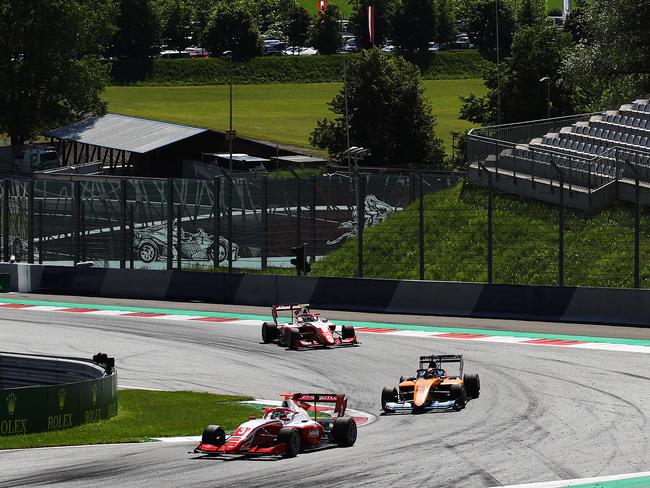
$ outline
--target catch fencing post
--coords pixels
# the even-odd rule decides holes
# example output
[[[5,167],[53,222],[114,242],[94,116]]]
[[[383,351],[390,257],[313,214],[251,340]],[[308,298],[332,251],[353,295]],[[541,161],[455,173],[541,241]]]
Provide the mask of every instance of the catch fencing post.
[[[559,242],[558,271],[559,275],[558,279],[560,288],[564,286],[564,247],[565,225],[564,198],[564,176],[562,172],[560,172],[560,192],[559,199],[560,203],[559,208]]]
[[[316,256],[316,214],[317,192],[317,188],[316,177],[312,175],[312,191],[311,214],[311,254],[312,262],[315,262]]]
[[[302,243],[301,234],[301,225],[302,211],[301,206],[302,202],[301,187],[301,183],[300,179],[296,178],[297,187],[296,190],[296,199],[297,203],[296,214],[296,245],[298,246]]]
[[[356,176],[357,196],[357,229],[358,251],[358,268],[357,273],[359,278],[363,278],[364,274],[363,238],[365,219],[365,183],[364,179],[357,172]]]
[[[213,198],[213,268],[217,268],[220,262],[220,251],[221,247],[220,236],[220,182],[219,178],[215,176],[213,180],[212,188]]]
[[[3,214],[2,218],[3,240],[3,261],[8,262],[10,258],[9,245],[9,189],[10,187],[9,180],[5,179],[3,182]]]
[[[80,258],[81,262],[86,260],[86,243],[85,220],[85,202],[81,200],[80,205]]]
[[[179,202],[177,213],[177,240],[176,245],[177,265],[177,269],[180,270],[182,269],[182,226],[183,204]]]
[[[263,240],[261,260],[261,269],[264,270],[267,268],[268,264],[268,178],[265,174],[263,177],[263,206],[262,211],[263,233]]]
[[[640,191],[639,176],[638,171],[635,175],[635,244],[634,267],[634,288],[640,288]]]
[[[129,207],[129,261],[130,269],[134,269],[134,222],[135,208],[134,204],[130,204]]]
[[[33,179],[29,181],[28,190],[28,198],[27,221],[27,232],[28,230],[27,241],[28,246],[27,257],[28,263],[33,264],[34,260],[34,197],[35,183]]]
[[[167,270],[173,269],[173,232],[174,210],[174,186],[173,179],[169,178],[167,181],[167,248]]]
[[[493,205],[492,182],[492,175],[481,160],[478,163],[480,169],[486,172],[488,179],[488,191],[487,214],[487,280],[488,284],[493,284]]]
[[[120,268],[123,269],[126,267],[127,251],[127,237],[126,233],[127,223],[127,195],[126,180],[121,178],[120,183],[120,221],[121,232],[122,250],[120,258]]]
[[[228,178],[229,187],[228,198],[228,273],[232,274],[233,263],[232,260],[232,244],[233,222],[233,209],[232,205],[233,195],[233,184],[232,177],[229,173]]]
[[[42,200],[38,202],[38,210],[39,214],[38,225],[39,252],[38,264],[42,264],[43,262],[45,251],[43,229],[43,202]]]
[[[80,208],[81,200],[80,181],[75,181],[73,186],[74,190],[73,208],[74,230],[75,234],[74,245],[74,257],[73,266],[80,261]]]
[[[423,179],[422,174],[419,174],[419,244],[419,279],[424,281],[425,277],[425,240],[424,217],[424,202]]]

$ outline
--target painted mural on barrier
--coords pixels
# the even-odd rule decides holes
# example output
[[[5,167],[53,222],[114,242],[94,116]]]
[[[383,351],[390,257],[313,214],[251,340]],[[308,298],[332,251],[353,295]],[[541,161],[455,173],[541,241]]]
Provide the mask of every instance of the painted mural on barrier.
[[[75,258],[94,262],[98,267],[118,267],[126,261],[127,267],[132,259],[136,268],[165,269],[167,264],[167,221],[173,217],[172,257],[176,268],[180,257],[181,265],[210,267],[215,255],[219,264],[228,261],[228,248],[232,249],[231,259],[238,268],[260,268],[264,266],[290,266],[291,248],[298,242],[306,242],[308,254],[320,258],[336,250],[357,233],[357,193],[360,187],[347,175],[326,175],[302,179],[253,177],[219,181],[216,189],[212,181],[90,177],[80,177],[73,181],[61,177],[35,180],[33,205],[34,259],[45,263],[72,264]],[[408,176],[366,175],[362,186],[364,193],[364,227],[368,228],[409,207],[416,197],[415,179]],[[16,181],[9,185],[9,251],[22,261],[28,260],[28,184]],[[449,175],[435,176],[422,180],[426,193],[450,187],[456,180]],[[182,230],[179,244],[177,236],[179,224]],[[173,198],[173,206],[169,205],[168,198]]]
[[[371,227],[385,219],[393,213],[402,209],[397,207],[393,207],[385,202],[381,201],[375,195],[371,194],[365,197],[364,206],[364,229]],[[352,220],[346,221],[340,224],[338,228],[344,232],[344,233],[335,239],[326,241],[328,245],[333,245],[337,244],[345,239],[346,240],[352,237],[356,237],[358,233],[358,216],[357,207],[355,206],[352,212]]]
[[[196,261],[214,261],[216,256],[219,263],[227,261],[229,245],[229,241],[220,235],[217,243],[214,236],[205,232],[202,228],[198,228],[196,233],[186,232],[181,228],[180,246],[177,239],[178,231],[178,225],[172,225],[173,246],[172,248],[173,256],[176,260],[180,251],[181,259]],[[144,263],[149,263],[167,258],[168,231],[167,222],[159,225],[141,228],[135,231],[135,237],[133,245],[139,259]],[[239,246],[232,242],[232,261],[236,261],[239,257]]]

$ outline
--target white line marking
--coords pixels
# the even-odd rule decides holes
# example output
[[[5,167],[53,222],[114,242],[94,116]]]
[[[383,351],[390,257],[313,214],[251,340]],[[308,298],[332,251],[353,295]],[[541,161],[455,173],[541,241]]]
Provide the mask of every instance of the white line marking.
[[[599,483],[629,479],[648,477],[650,477],[650,472],[642,472],[638,473],[626,474],[599,477],[585,478],[570,480],[562,480],[542,482],[504,486],[499,488],[558,488],[577,485]]]

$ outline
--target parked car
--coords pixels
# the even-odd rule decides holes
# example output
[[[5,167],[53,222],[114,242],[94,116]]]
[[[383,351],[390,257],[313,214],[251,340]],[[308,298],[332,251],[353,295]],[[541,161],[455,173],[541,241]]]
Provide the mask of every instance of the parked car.
[[[287,48],[286,43],[280,40],[276,39],[269,39],[264,41],[263,55],[282,55],[284,50]]]
[[[314,55],[319,54],[317,50],[311,47],[297,46],[291,46],[286,48],[283,52],[284,55],[297,55],[301,56],[310,55]]]
[[[27,146],[15,157],[15,164],[19,173],[30,174],[34,172],[48,169],[52,169],[60,166],[58,154],[56,150],[52,147],[46,146],[33,146]]]
[[[216,251],[219,264],[227,260],[229,244],[228,240],[220,236],[215,246],[214,236],[206,233],[203,229],[199,228],[196,233],[190,233],[181,230],[180,254],[182,259],[198,261],[214,261]],[[167,254],[167,223],[159,225],[141,228],[135,231],[135,238],[133,247],[142,262],[149,263],[165,258]],[[177,226],[173,225],[173,252],[176,257],[179,252],[177,238]],[[239,246],[232,242],[232,261],[239,259]]]
[[[349,37],[348,39],[344,40],[344,44],[342,48],[341,47],[341,52],[346,53],[351,53],[358,52],[359,48],[357,44],[356,37]]]

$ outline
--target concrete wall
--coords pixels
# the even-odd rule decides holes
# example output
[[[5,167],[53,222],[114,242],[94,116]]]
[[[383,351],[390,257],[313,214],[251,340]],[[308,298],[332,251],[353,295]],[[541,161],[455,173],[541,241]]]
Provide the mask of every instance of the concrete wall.
[[[309,303],[316,308],[394,313],[576,322],[647,326],[650,315],[650,290],[499,285],[471,283],[358,279],[348,278],[272,276],[190,272],[79,268],[20,264],[0,264],[0,272],[12,273],[12,289],[42,293],[146,299],[191,300],[219,303],[266,306],[279,303]]]

